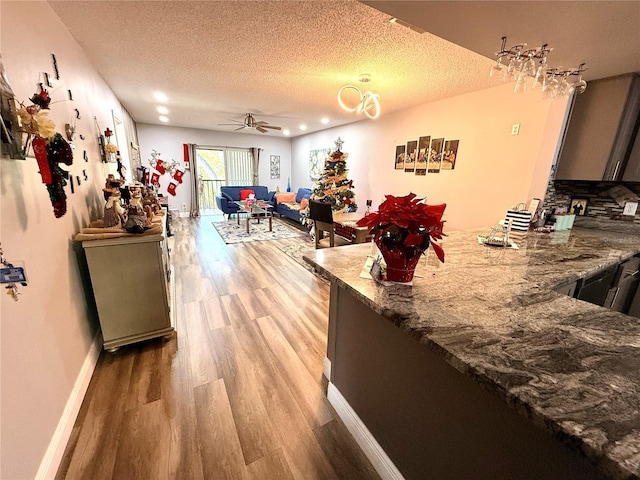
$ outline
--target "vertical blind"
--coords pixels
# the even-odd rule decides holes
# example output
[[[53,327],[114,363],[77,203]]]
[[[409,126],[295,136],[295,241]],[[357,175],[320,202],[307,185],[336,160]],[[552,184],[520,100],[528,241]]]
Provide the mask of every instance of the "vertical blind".
[[[253,185],[253,159],[249,149],[238,149],[228,148],[225,153],[226,163],[226,169],[227,185],[236,186]]]

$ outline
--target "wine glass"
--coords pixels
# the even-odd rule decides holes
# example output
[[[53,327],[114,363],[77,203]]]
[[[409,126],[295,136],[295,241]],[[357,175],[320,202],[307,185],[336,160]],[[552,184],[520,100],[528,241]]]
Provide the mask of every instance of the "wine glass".
[[[490,71],[490,77],[493,77],[495,73],[496,75],[504,70],[504,66],[502,63],[502,59],[504,55],[505,54],[499,53],[498,56],[497,60],[495,65],[493,65]]]
[[[569,92],[571,94],[580,94],[585,92],[587,87],[587,83],[582,78],[585,69],[585,64],[581,64],[577,71],[578,76],[578,80],[570,87]]]

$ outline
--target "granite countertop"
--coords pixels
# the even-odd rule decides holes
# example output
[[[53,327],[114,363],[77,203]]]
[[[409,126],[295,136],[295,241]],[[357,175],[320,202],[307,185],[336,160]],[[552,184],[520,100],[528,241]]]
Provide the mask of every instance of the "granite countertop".
[[[478,245],[477,235],[488,233],[483,230],[450,233],[441,243],[446,253],[446,263],[439,263],[431,248],[419,263],[412,287],[404,285],[382,286],[359,275],[367,255],[373,251],[370,243],[308,252],[303,258],[375,311],[440,355],[459,371],[472,377],[513,407],[560,440],[576,446],[605,472],[617,479],[636,479],[640,477],[640,320],[557,293],[553,288],[620,262],[640,252],[640,236],[636,233],[617,233],[589,228],[576,228],[550,234],[529,232],[518,241],[519,250]]]

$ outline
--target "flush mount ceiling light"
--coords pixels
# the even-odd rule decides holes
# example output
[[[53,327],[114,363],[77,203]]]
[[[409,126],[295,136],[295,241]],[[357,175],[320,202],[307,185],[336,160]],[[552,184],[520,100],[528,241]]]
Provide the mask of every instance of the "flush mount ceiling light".
[[[163,103],[168,101],[168,99],[167,95],[162,92],[158,91],[154,92],[154,98],[158,101]]]
[[[363,92],[357,87],[353,85],[344,85],[338,92],[338,104],[345,110],[351,112],[364,113],[369,119],[377,119],[380,113],[379,95],[368,91]],[[351,106],[346,104],[343,97],[346,92],[347,98],[351,92],[349,91],[355,91],[356,93],[355,106],[352,98],[351,100]],[[370,75],[365,74],[360,76],[360,81],[367,84],[371,79]],[[346,101],[350,101],[348,97]]]

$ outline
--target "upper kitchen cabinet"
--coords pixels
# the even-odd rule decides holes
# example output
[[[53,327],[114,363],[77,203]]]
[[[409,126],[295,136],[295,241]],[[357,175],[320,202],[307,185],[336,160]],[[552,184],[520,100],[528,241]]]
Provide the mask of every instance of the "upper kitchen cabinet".
[[[561,180],[623,181],[640,181],[640,148],[637,144],[638,130],[640,122],[640,76],[636,73],[591,81],[585,93],[576,96],[573,102],[558,162],[555,178]]]

